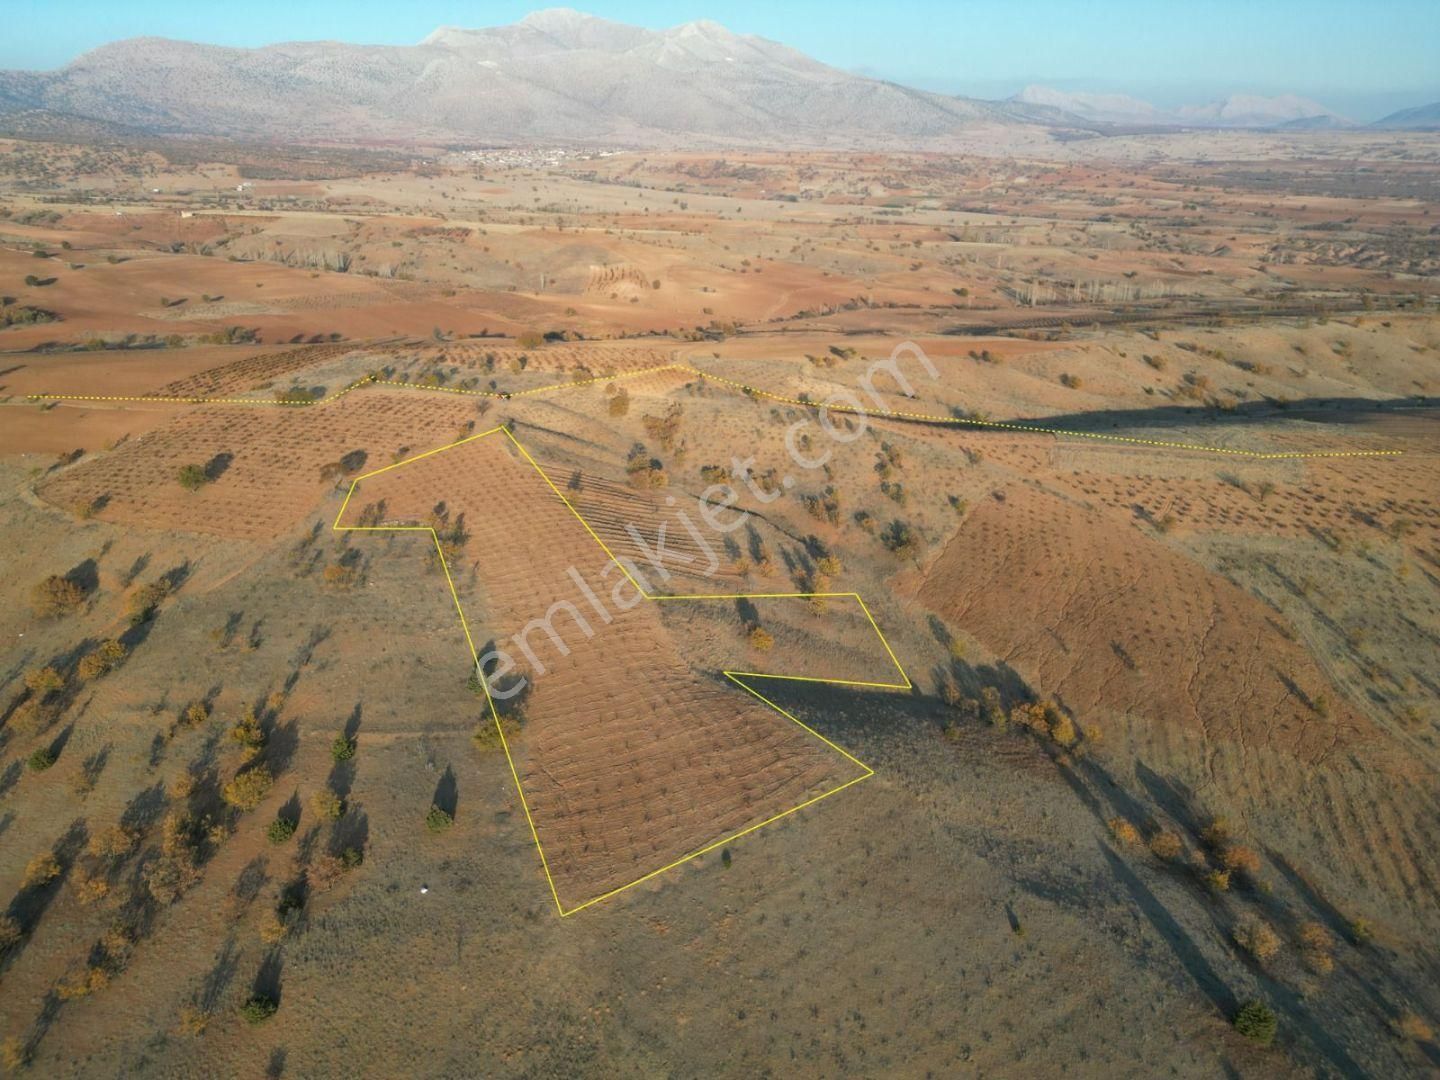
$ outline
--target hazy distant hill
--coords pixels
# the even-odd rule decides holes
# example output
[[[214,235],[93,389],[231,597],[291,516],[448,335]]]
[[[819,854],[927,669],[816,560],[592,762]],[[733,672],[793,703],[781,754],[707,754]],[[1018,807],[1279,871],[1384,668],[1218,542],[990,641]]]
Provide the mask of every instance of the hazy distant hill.
[[[153,38],[128,39],[89,52],[57,72],[0,72],[0,112],[12,120],[55,118],[80,119],[159,133],[302,139],[430,139],[464,141],[570,140],[647,143],[682,140],[867,143],[894,139],[918,142],[984,123],[1073,122],[1055,109],[943,96],[838,71],[768,39],[734,34],[714,22],[697,22],[662,31],[645,30],[558,8],[533,14],[514,25],[483,29],[440,28],[417,46],[389,47],[319,42],[236,49]]]
[[[1440,102],[1401,110],[1386,116],[1372,123],[1370,127],[1392,130],[1440,130]]]
[[[1311,100],[1294,95],[1267,97],[1251,95],[1234,95],[1219,101],[1164,110],[1142,100],[1125,95],[1059,91],[1048,87],[1031,85],[1010,99],[1014,102],[1038,106],[1048,106],[1091,122],[1121,125],[1156,125],[1225,128],[1285,128],[1294,130],[1331,129],[1351,126],[1351,122]]]
[[[1153,105],[1136,98],[1120,94],[1068,92],[1031,84],[1010,99],[1016,103],[1050,107],[1096,122],[1125,125],[1140,124],[1163,124],[1169,122],[1169,118]]]

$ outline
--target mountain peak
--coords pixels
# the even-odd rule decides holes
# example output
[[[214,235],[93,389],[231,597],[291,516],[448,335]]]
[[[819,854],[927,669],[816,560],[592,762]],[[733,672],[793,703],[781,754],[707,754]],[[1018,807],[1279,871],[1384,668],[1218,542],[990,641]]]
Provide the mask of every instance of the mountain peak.
[[[547,32],[572,29],[590,22],[607,22],[597,17],[571,8],[557,7],[531,12],[518,21],[518,25],[534,28]]]

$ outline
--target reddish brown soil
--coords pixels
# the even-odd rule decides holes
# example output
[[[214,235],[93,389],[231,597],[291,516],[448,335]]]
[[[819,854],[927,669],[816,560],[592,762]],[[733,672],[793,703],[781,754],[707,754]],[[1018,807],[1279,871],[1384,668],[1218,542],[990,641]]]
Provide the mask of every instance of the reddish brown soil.
[[[359,482],[342,524],[353,525],[368,504],[383,503],[386,521],[423,521],[442,503],[453,521],[463,520],[471,538],[450,566],[477,645],[496,640],[516,657],[517,671],[533,683],[517,748],[522,785],[560,902],[568,910],[861,775],[860,769],[789,720],[730,685],[692,670],[662,626],[656,605],[643,601],[604,622],[565,574],[573,566],[604,599],[633,603],[638,594],[615,573],[602,579],[605,554],[539,474],[497,433]],[[538,672],[509,641],[533,619],[544,618],[557,597],[571,598],[595,632],[590,638],[562,611],[554,620],[570,655],[559,655],[540,629],[527,635],[544,670]]]

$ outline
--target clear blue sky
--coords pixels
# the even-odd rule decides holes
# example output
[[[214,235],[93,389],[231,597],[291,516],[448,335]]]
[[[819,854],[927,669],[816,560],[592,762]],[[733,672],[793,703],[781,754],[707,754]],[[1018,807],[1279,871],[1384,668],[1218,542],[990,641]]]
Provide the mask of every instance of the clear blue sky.
[[[783,42],[837,67],[950,92],[1001,97],[1032,81],[1066,88],[1120,90],[1168,104],[1238,91],[1302,93],[1363,119],[1406,105],[1440,99],[1440,0],[948,0],[888,0],[884,3],[802,0],[670,0],[594,0],[572,5],[611,19],[659,28],[703,17]],[[383,0],[3,0],[5,34],[0,39],[0,68],[57,68],[95,45],[130,36],[157,35],[221,44],[251,46],[286,40],[325,39],[384,44],[413,44],[438,25],[485,26],[512,22],[547,3]]]

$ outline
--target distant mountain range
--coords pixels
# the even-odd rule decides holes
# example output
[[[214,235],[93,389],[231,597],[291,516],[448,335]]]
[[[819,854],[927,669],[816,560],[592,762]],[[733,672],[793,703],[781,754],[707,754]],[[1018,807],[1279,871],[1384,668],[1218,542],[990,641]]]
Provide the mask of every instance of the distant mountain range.
[[[1388,130],[1414,130],[1433,131],[1440,130],[1440,101],[1422,106],[1400,110],[1372,123],[1371,127]]]
[[[658,32],[562,9],[535,12],[514,25],[481,29],[441,28],[415,46],[371,46],[329,42],[286,43],[249,50],[150,38],[131,39],[100,47],[54,72],[0,71],[0,129],[12,132],[85,131],[205,136],[288,141],[486,144],[557,142],[622,145],[740,144],[831,145],[935,145],[956,134],[994,125],[1099,130],[1116,126],[1293,127],[1345,126],[1349,122],[1302,98],[1237,98],[1169,113],[1122,95],[1069,94],[1034,86],[1006,101],[987,101],[928,92],[835,69],[777,43],[702,20]]]
[[[1018,103],[1047,106],[1098,123],[1128,126],[1145,125],[1218,128],[1287,128],[1318,129],[1354,127],[1354,123],[1311,100],[1293,95],[1266,97],[1250,95],[1234,95],[1219,101],[1164,110],[1142,100],[1124,95],[1058,91],[1044,86],[1028,86],[1009,100]]]

